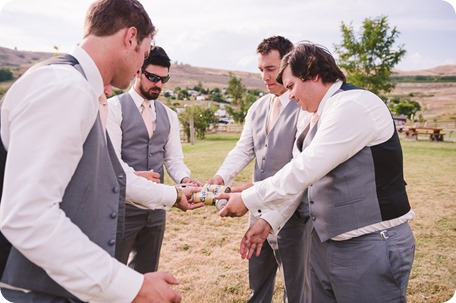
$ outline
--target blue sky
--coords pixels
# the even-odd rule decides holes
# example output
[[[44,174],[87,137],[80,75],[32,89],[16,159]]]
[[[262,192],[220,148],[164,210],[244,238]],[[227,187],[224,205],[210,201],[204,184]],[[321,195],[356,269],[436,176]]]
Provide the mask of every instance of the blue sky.
[[[281,2],[276,0],[194,0],[190,1],[178,0],[157,1],[143,0],[142,2],[159,31],[156,37],[156,43],[164,47],[173,61],[185,63],[196,66],[257,72],[255,48],[263,38],[273,35],[282,35],[288,37],[294,43],[303,40],[309,40],[326,46],[331,51],[335,50],[333,45],[341,42],[340,27],[342,22],[347,24],[351,23],[358,29],[365,18],[375,18],[388,15],[390,26],[396,26],[401,33],[396,44],[404,44],[408,54],[396,68],[403,70],[413,70],[430,68],[439,65],[456,64],[456,12],[450,3],[440,0],[291,0]],[[0,0],[0,46],[25,50],[53,52],[54,46],[58,46],[61,52],[65,52],[81,40],[83,19],[86,11],[92,1],[86,0],[63,1],[59,0]]]

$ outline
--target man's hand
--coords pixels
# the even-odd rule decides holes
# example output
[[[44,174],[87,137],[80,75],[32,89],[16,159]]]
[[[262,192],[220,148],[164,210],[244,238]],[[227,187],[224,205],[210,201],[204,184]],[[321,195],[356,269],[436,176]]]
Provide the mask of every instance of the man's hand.
[[[169,286],[172,285],[176,285],[180,283],[175,277],[168,273],[161,272],[145,273],[143,283],[139,292],[135,298],[132,303],[178,303],[182,301],[182,297]]]
[[[201,191],[201,187],[193,186],[183,186],[181,187],[182,193],[182,198],[180,202],[174,204],[175,207],[178,208],[183,211],[192,210],[202,207],[204,204],[203,202],[195,203],[190,203],[192,202],[191,197],[193,193]]]
[[[245,183],[240,185],[232,186],[231,188],[231,192],[242,192],[242,191],[247,189],[253,186],[253,183],[251,182],[247,183]]]
[[[221,185],[225,185],[224,180],[220,175],[214,175],[214,176],[205,182],[208,184]]]
[[[181,184],[191,184],[201,187],[203,185],[200,181],[195,178],[186,177],[181,180]]]
[[[141,177],[146,178],[146,179],[156,183],[160,183],[160,174],[156,172],[150,171],[136,171],[135,173],[136,175]]]
[[[259,256],[263,245],[271,229],[271,227],[268,222],[260,218],[257,222],[248,229],[243,238],[241,242],[240,249],[241,258],[246,259],[244,258],[250,259],[254,252],[256,251],[256,256]]]
[[[225,207],[223,207],[219,214],[222,217],[230,216],[231,217],[241,217],[247,213],[248,211],[243,201],[240,193],[224,193],[217,195],[215,198],[219,200],[221,199],[225,199],[229,200]]]

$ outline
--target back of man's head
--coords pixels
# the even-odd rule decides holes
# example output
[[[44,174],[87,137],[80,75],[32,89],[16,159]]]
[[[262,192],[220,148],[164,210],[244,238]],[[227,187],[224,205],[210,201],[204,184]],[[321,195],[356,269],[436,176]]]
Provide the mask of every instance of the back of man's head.
[[[282,58],[294,48],[293,43],[289,40],[281,36],[273,36],[263,40],[258,46],[257,49],[257,53],[262,55],[266,55],[267,54],[271,51],[273,50],[277,50],[280,54],[280,58]]]
[[[169,69],[171,65],[171,61],[167,54],[163,48],[159,46],[151,46],[151,51],[148,57],[145,59],[142,67],[145,69],[146,68],[150,65],[154,65],[168,68]]]
[[[152,23],[149,16],[142,5],[138,0],[98,0],[91,5],[86,15],[84,29],[84,38],[90,35],[101,37],[112,35],[125,28],[135,27],[137,30],[137,37],[138,43],[141,43],[144,38],[149,37],[153,38],[156,31],[155,27]]]

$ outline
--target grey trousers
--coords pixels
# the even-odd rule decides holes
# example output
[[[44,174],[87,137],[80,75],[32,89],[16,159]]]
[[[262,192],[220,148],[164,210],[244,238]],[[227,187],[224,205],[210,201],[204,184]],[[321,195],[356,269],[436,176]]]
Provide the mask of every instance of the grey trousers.
[[[123,237],[117,245],[115,257],[121,262],[141,273],[144,273],[157,271],[159,262],[160,253],[164,235],[166,223],[166,210],[155,210],[141,209],[128,204],[126,205],[125,226],[125,231]],[[130,261],[128,260],[131,252]]]
[[[409,223],[405,223],[387,230],[382,234],[377,232],[344,241],[337,241],[329,240],[322,243],[314,229],[312,233],[312,246],[310,260],[311,270],[312,303],[365,303],[406,302],[406,291],[414,258],[415,242]]]
[[[295,303],[304,303],[309,302],[307,297],[310,295],[310,291],[305,286],[309,270],[307,270],[308,258],[307,244],[309,237],[306,226],[308,216],[304,216],[297,210],[276,237],[271,234],[263,245],[261,253],[258,257],[253,256],[249,261],[249,281],[251,292],[248,303],[267,303],[272,301],[277,269],[279,269],[284,281],[284,302]]]

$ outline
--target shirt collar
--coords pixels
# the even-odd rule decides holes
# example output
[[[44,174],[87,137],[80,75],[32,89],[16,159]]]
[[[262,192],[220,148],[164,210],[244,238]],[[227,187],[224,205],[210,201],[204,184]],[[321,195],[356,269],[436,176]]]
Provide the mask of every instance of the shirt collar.
[[[99,96],[104,93],[104,89],[103,80],[97,66],[93,60],[90,56],[84,49],[77,45],[74,45],[69,53],[69,54],[75,57],[78,61],[86,77],[89,84],[92,88],[96,96]]]
[[[278,96],[281,103],[281,107],[284,108],[287,106],[290,101],[289,98],[289,92],[287,91],[285,91],[282,95]],[[272,94],[271,95],[271,102],[274,97],[276,95]]]
[[[336,91],[340,89],[344,81],[338,80],[332,84],[322,99],[317,110],[318,115],[322,116],[321,115],[327,101]]]
[[[133,100],[137,108],[141,108],[140,107],[145,99],[134,89],[134,86],[132,86],[129,91],[129,93]],[[151,106],[153,106],[153,100],[151,100]]]

